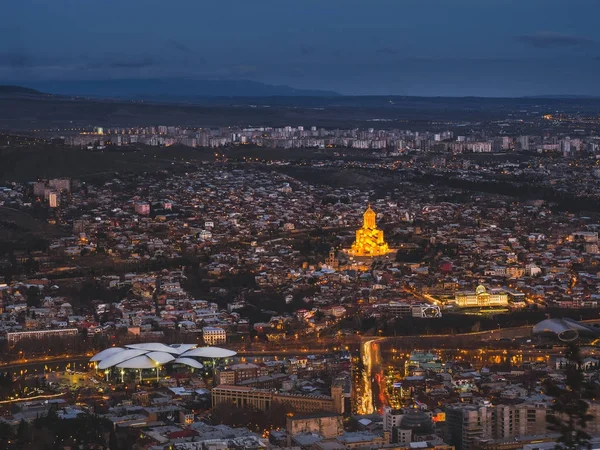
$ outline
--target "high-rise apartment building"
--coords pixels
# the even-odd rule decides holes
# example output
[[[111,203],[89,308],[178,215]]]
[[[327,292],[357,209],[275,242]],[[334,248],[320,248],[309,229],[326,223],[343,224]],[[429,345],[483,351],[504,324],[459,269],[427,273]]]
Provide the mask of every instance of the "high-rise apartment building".
[[[492,411],[493,419],[493,427],[492,431],[494,439],[511,438],[522,436],[540,435],[546,433],[547,429],[547,424],[546,420],[547,412],[545,405],[541,404],[522,403],[515,405],[498,405],[494,407]]]
[[[71,188],[71,184],[69,179],[51,179],[48,181],[48,185],[53,188],[60,192],[70,192]]]
[[[50,192],[48,198],[49,206],[52,208],[57,208],[59,204],[59,198],[57,193],[55,192]]]
[[[487,403],[480,405],[470,405],[459,404],[450,406],[446,410],[446,423],[449,443],[455,446],[457,450],[471,450],[477,448],[483,442],[487,440],[508,440],[525,436],[544,435],[547,431],[547,409],[544,404],[532,403],[524,403],[505,405],[493,405]]]
[[[447,442],[454,446],[458,450],[474,450],[479,439],[488,439],[492,438],[492,413],[490,405],[468,405],[458,404],[446,407]]]

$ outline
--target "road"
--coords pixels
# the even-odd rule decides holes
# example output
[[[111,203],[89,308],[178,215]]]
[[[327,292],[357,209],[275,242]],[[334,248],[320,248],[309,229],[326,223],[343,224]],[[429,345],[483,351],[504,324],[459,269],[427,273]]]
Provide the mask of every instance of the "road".
[[[531,336],[532,326],[517,327],[452,335],[439,334],[422,336],[413,336],[363,337],[356,335],[351,335],[339,337],[324,337],[313,343],[309,341],[265,344],[258,343],[227,346],[243,357],[262,357],[271,356],[284,357],[300,355],[325,354],[342,350],[354,351],[360,347],[362,360],[367,372],[366,377],[372,379],[375,373],[373,364],[379,361],[380,355],[373,345],[409,350],[416,349],[481,349],[485,347],[494,347],[501,344],[500,339],[506,339],[523,338]],[[91,354],[83,355],[66,355],[55,357],[46,357],[2,363],[0,367],[0,372],[13,371],[19,373],[26,370],[28,374],[37,373],[42,374],[45,366],[53,370],[65,370],[67,364],[74,363],[85,365],[89,360]],[[536,355],[544,355],[553,354],[553,350],[519,349],[523,354]],[[373,411],[373,390],[369,387],[371,391],[370,395],[364,399],[364,410]],[[590,323],[600,323],[600,318],[585,322]],[[500,345],[499,351],[505,348]]]
[[[379,347],[373,344],[379,339],[370,339],[363,342],[361,346],[361,358],[363,365],[363,370],[361,380],[362,385],[360,390],[362,393],[361,398],[357,400],[358,402],[358,414],[370,414],[374,412],[372,381],[374,362],[376,358],[376,353]]]
[[[358,335],[351,335],[339,337],[322,337],[316,342],[307,341],[297,342],[288,342],[264,344],[260,343],[233,345],[226,346],[238,352],[239,356],[289,356],[315,354],[325,354],[342,350],[353,350],[359,347],[364,350],[364,341],[377,341],[381,343],[393,342],[395,346],[401,347],[404,345],[408,348],[413,347],[415,342],[419,342],[422,348],[436,346],[440,340],[451,345],[456,341],[478,343],[482,341],[496,341],[502,338],[511,338],[531,335],[531,327],[517,327],[504,329],[453,335],[402,336],[392,337],[362,337]],[[36,365],[59,366],[74,361],[78,363],[87,362],[92,354],[82,355],[65,355],[53,357],[44,357],[0,363],[0,371],[18,368],[26,368]]]
[[[32,375],[37,374],[42,375],[45,373],[57,371],[65,371],[67,366],[80,368],[82,369],[86,368],[91,355],[66,355],[50,358],[45,357],[32,359],[22,360],[0,364],[0,372],[11,372],[15,374],[22,374]]]

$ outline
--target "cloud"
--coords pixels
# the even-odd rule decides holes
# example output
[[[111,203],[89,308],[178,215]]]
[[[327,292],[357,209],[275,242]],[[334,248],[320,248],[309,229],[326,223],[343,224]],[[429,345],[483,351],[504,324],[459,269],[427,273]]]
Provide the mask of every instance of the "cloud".
[[[130,69],[143,68],[155,65],[156,61],[152,58],[148,57],[144,57],[146,58],[135,60],[136,59],[128,60],[119,60],[111,62],[106,66],[113,68]]]
[[[401,53],[401,50],[399,49],[389,47],[385,47],[376,50],[377,53],[389,55],[396,55]]]
[[[516,36],[516,40],[522,43],[541,49],[547,49],[563,47],[574,47],[587,46],[595,43],[594,40],[584,37],[554,32],[538,32],[533,34]]]
[[[186,45],[182,42],[171,39],[170,38],[167,42],[166,40],[166,46],[171,49],[179,51],[183,53],[193,53],[192,49],[191,49]]]
[[[13,51],[5,53],[0,53],[0,66],[16,69],[20,69],[30,67],[34,65],[31,57],[25,52],[20,52]]]
[[[247,75],[254,74],[258,71],[258,67],[253,65],[248,65],[242,64],[233,67],[231,72],[241,75]]]
[[[71,70],[78,66],[71,60],[66,58],[58,57],[39,56],[33,55],[26,51],[12,49],[6,52],[0,52],[0,70],[13,75],[21,77],[30,74],[38,72],[47,74],[51,71],[56,71]]]
[[[206,59],[199,55],[185,44],[176,40],[170,39],[165,42],[166,48],[180,54],[181,58],[186,65],[197,63],[203,65],[207,64]]]
[[[438,63],[449,64],[454,63],[469,64],[494,64],[515,63],[519,63],[533,60],[530,58],[504,58],[482,57],[466,57],[462,56],[450,57],[431,57],[424,56],[420,57],[412,57],[402,58],[402,61],[418,63]]]
[[[302,46],[300,50],[300,52],[303,56],[307,56],[312,54],[315,52],[315,48],[314,47],[306,46]]]

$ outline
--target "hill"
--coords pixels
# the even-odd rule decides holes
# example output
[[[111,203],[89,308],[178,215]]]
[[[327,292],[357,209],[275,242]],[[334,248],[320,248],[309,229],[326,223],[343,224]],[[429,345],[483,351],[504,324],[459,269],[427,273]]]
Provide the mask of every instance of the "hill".
[[[519,132],[526,134],[533,118],[540,118],[543,114],[559,111],[565,114],[584,114],[595,115],[600,109],[600,99],[593,98],[539,99],[514,98],[440,97],[307,95],[255,96],[197,96],[185,95],[170,101],[162,96],[157,99],[96,98],[38,93],[0,93],[0,130],[9,131],[67,128],[88,129],[94,126],[114,127],[130,127],[152,125],[174,125],[195,127],[258,126],[314,125],[329,128],[403,128],[410,127],[415,130],[429,130],[444,126],[436,122],[479,122],[492,123],[510,118],[524,120]],[[24,92],[12,87],[6,91]],[[41,92],[50,92],[44,88]]]
[[[142,146],[138,149],[113,149],[102,152],[92,152],[76,148],[59,145],[39,145],[16,147],[0,148],[0,160],[4,161],[0,166],[0,183],[4,181],[30,181],[40,178],[69,177],[79,178],[110,177],[116,172],[137,173],[167,169],[171,171],[184,170],[188,167],[186,161],[209,160],[215,159],[211,152],[182,147],[169,148],[168,150],[154,147],[147,148]]]
[[[42,94],[41,92],[34,89],[21,86],[11,85],[0,85],[0,94]]]
[[[282,96],[339,96],[337,92],[314,90],[298,89],[283,85],[273,85],[247,80],[204,80],[182,79],[115,79],[113,80],[60,80],[31,82],[26,84],[34,88],[60,95],[72,95],[105,98],[115,98],[163,101],[183,100],[198,97],[243,97],[254,96],[259,97]]]

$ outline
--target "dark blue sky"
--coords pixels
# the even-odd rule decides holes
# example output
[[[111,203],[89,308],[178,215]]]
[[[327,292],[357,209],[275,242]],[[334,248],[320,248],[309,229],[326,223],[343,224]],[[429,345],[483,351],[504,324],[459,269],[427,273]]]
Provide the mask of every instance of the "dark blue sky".
[[[600,94],[600,28],[597,24],[600,13],[600,0],[238,0],[7,0],[2,4],[3,17],[0,23],[0,80],[84,79],[177,77],[221,79],[248,79],[303,88],[322,88],[350,94],[450,95],[514,96],[544,94]]]

